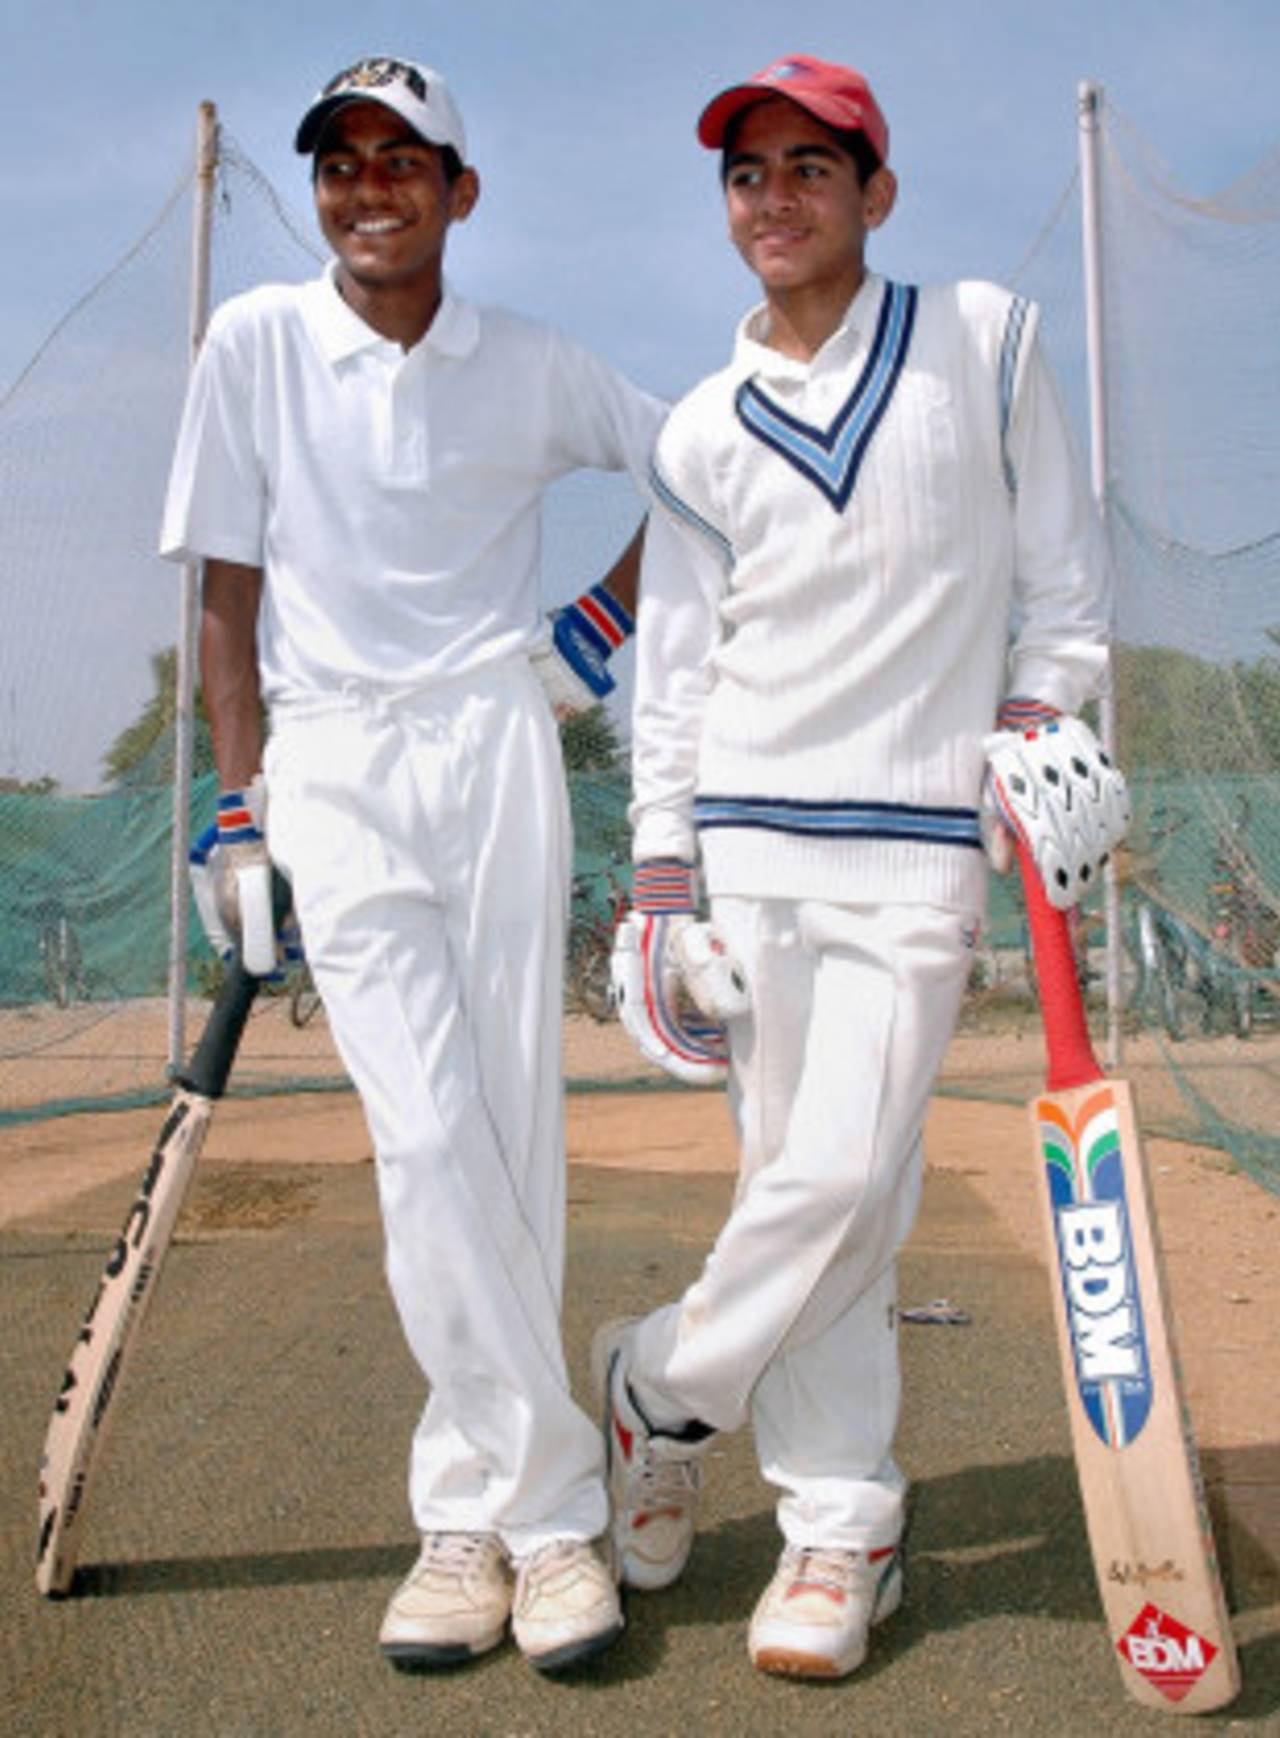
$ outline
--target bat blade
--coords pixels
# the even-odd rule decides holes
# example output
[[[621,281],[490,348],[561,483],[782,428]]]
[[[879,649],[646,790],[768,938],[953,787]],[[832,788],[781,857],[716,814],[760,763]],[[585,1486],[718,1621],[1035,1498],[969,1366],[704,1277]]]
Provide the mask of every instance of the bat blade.
[[[40,1466],[36,1583],[39,1593],[55,1598],[71,1591],[92,1484],[99,1465],[105,1430],[119,1394],[217,1099],[221,1097],[260,982],[235,965],[230,968],[188,1068],[183,1073],[134,1200],[108,1259],[74,1344],[48,1426]]]
[[[1065,916],[1047,904],[1033,865],[1020,852],[1049,1054],[1049,1089],[1030,1104],[1033,1150],[1044,1184],[1041,1192],[1056,1324],[1077,1474],[1103,1609],[1126,1689],[1140,1703],[1178,1713],[1202,1713],[1229,1704],[1240,1688],[1239,1668],[1189,1416],[1184,1398],[1134,1097],[1126,1081],[1104,1078],[1092,1054]]]

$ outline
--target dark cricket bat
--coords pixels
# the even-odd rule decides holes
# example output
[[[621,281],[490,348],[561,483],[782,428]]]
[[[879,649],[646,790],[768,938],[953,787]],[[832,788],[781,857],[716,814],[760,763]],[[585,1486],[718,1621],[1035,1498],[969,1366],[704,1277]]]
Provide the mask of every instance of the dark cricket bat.
[[[1048,1057],[1047,1090],[1030,1102],[1033,1149],[1044,1178],[1045,1223],[1055,1314],[1078,1478],[1105,1618],[1127,1691],[1140,1703],[1179,1713],[1198,1713],[1230,1703],[1241,1682],[1191,1427],[1183,1395],[1144,1158],[1130,1085],[1104,1076],[1092,1051],[1066,915],[1049,905],[1033,862],[1020,844],[1019,858],[1030,923]]]
[[[221,1098],[261,980],[245,971],[238,960],[231,965],[188,1066],[176,1078],[177,1089],[136,1196],[109,1257],[72,1350],[46,1434],[39,1475],[39,1530],[36,1583],[40,1593],[57,1598],[71,1591],[92,1481],[100,1461],[104,1432],[141,1328],[217,1100]]]

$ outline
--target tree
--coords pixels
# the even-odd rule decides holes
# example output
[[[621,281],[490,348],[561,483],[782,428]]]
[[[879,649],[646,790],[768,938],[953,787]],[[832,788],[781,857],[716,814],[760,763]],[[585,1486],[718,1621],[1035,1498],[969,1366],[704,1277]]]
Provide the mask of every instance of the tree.
[[[623,752],[614,720],[604,706],[600,705],[569,720],[560,727],[561,748],[566,770],[571,773],[608,771],[616,768],[623,759]]]
[[[105,780],[112,785],[162,785],[171,782],[173,773],[177,686],[177,649],[173,646],[151,655],[154,690],[138,717],[120,733],[101,758]],[[195,703],[195,722],[193,748],[193,770],[196,777],[213,769],[214,763],[207,718],[201,696],[197,693]]]

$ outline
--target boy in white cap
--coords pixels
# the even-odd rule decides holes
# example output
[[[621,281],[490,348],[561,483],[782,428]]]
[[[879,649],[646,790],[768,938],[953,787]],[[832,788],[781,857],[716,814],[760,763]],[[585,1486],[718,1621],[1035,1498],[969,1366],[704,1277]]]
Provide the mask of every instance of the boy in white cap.
[[[614,971],[623,1019],[647,1052],[685,1080],[728,1078],[742,1152],[736,1202],[700,1276],[677,1302],[598,1333],[593,1362],[603,1390],[617,1542],[629,1585],[658,1589],[678,1577],[691,1547],[703,1452],[713,1433],[752,1422],[762,1473],[780,1490],[781,1561],[750,1622],[749,1654],[763,1671],[839,1677],[862,1663],[870,1626],[898,1608],[905,1485],[892,1453],[899,1403],[894,1264],[918,1207],[924,1111],[957,1015],[984,906],[985,874],[979,811],[989,733],[1074,713],[1096,688],[1106,664],[1103,567],[1093,512],[1037,337],[1037,310],[991,283],[903,286],[866,270],[865,245],[895,204],[886,123],[867,81],[853,69],[794,54],[720,94],[700,116],[700,142],[720,151],[730,234],[765,296],[739,327],[732,361],[677,404],[660,435],[640,597],[634,722],[634,910],[620,929]],[[695,921],[699,874],[710,897],[711,932]]]
[[[629,631],[639,546],[549,629],[538,605],[539,501],[553,478],[580,467],[627,469],[642,482],[663,407],[552,330],[457,297],[442,278],[446,240],[480,195],[457,107],[438,72],[384,56],[346,68],[315,98],[296,131],[297,151],[313,155],[316,214],[335,258],[318,282],[255,289],[215,313],[193,377],[175,456],[162,540],[166,556],[203,561],[202,676],[222,791],[219,813],[227,862],[274,860],[291,880],[308,959],[374,1138],[391,1292],[431,1393],[413,1441],[409,1494],[423,1549],[382,1623],[381,1648],[402,1666],[442,1665],[495,1647],[510,1625],[524,1654],[543,1671],[574,1664],[612,1642],[623,1626],[609,1551],[601,1438],[569,1396],[559,1319],[564,1243],[561,972],[571,841],[555,714],[592,702],[612,684],[606,659]]]

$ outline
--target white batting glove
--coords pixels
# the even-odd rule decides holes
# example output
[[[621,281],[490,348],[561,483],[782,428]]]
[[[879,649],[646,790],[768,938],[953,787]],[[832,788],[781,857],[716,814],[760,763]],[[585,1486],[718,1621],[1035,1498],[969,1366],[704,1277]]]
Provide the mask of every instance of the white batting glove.
[[[745,977],[712,924],[697,919],[694,912],[694,869],[676,860],[658,860],[636,866],[632,909],[618,927],[611,965],[612,990],[623,1026],[646,1057],[679,1080],[695,1085],[719,1085],[727,1078],[728,1044],[725,1022],[749,1012],[750,999]]]
[[[985,851],[994,873],[1007,876],[1015,864],[1015,836],[1004,820],[989,766],[984,777],[979,810],[979,827]],[[996,724],[997,733],[1009,731],[1018,732],[1052,722],[1061,715],[1057,708],[1029,697],[1016,695],[1007,697],[998,710]]]
[[[199,836],[189,851],[189,873],[197,909],[210,944],[224,963],[240,952],[247,971],[262,978],[278,978],[282,967],[303,958],[299,929],[292,909],[279,924],[274,920],[272,900],[272,869],[264,838],[265,788],[260,774],[244,790],[226,790],[219,794],[217,820]]]
[[[1064,717],[1026,729],[998,731],[985,740],[991,789],[1004,827],[1024,844],[1036,864],[1049,902],[1062,911],[1077,906],[1099,881],[1112,849],[1128,829],[1130,810],[1126,782],[1082,720]]]
[[[612,655],[634,633],[634,617],[600,582],[572,603],[551,614],[551,641],[534,652],[531,659],[559,720],[567,720],[598,705],[617,685],[607,666]]]

